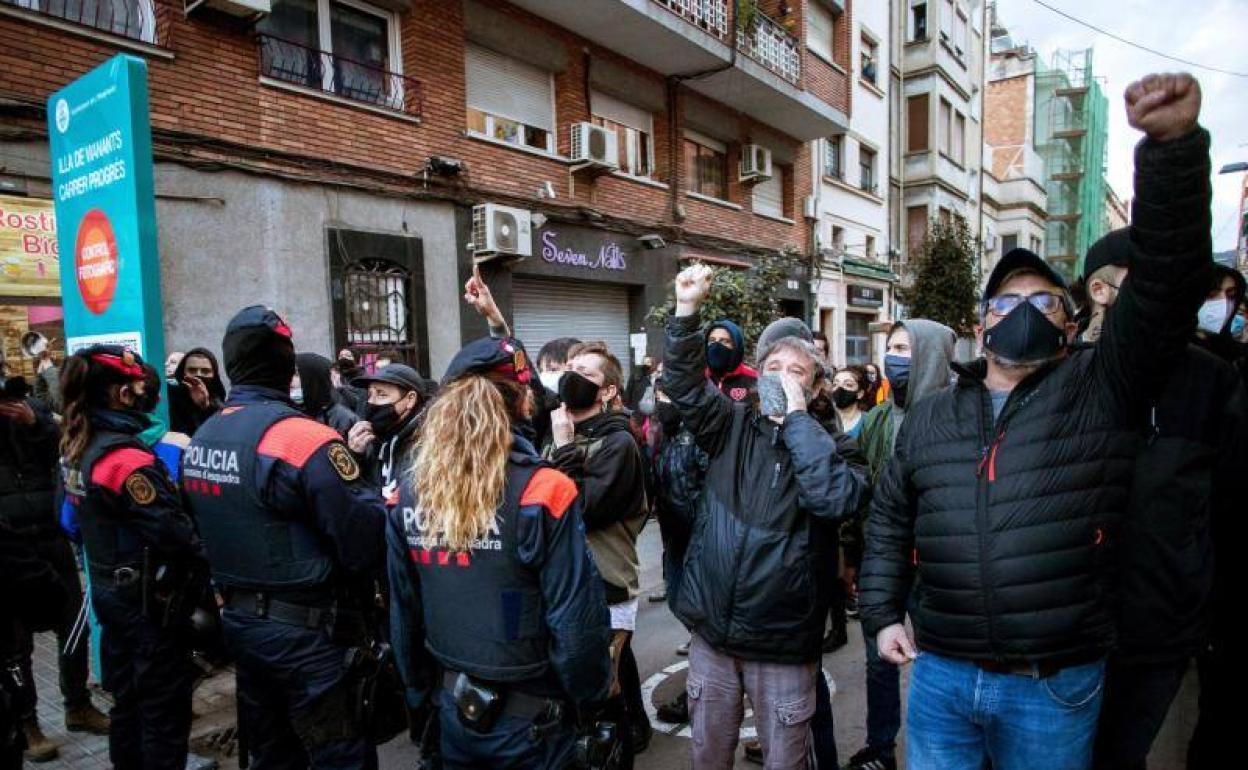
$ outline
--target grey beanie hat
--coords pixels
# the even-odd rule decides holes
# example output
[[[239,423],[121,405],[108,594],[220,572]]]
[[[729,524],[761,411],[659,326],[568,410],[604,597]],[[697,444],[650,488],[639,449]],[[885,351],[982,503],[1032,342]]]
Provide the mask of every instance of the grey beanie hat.
[[[813,335],[809,327],[801,319],[794,317],[784,317],[769,324],[760,335],[756,344],[756,351],[763,351],[780,339],[787,337],[797,337],[807,342],[813,342]]]

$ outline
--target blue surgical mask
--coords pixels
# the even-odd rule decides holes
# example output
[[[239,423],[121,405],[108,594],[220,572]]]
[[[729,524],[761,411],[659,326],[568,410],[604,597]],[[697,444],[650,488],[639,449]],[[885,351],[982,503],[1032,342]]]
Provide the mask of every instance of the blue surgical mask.
[[[1226,323],[1230,303],[1221,297],[1208,300],[1203,304],[1198,312],[1198,327],[1207,333],[1216,335],[1221,332]]]
[[[1229,331],[1232,336],[1237,337],[1241,335],[1245,327],[1245,320],[1242,315],[1236,314],[1232,319]]]
[[[885,358],[884,368],[885,376],[893,387],[905,387],[909,381],[911,366],[911,358],[892,354],[887,354]]]

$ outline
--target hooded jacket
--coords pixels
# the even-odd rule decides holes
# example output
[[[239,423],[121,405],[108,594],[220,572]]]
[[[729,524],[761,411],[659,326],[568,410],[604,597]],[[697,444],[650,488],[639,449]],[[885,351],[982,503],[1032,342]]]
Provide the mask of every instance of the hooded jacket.
[[[330,374],[331,362],[323,356],[313,353],[301,353],[296,356],[296,365],[303,393],[303,402],[299,407],[302,412],[317,421],[333,429],[345,438],[349,430],[359,419],[353,411],[342,405],[335,402],[334,391]]]
[[[215,355],[206,348],[196,347],[186,352],[176,368],[173,381],[168,384],[170,419],[170,430],[192,436],[198,428],[221,408],[226,397],[226,392],[222,376],[222,370]],[[193,356],[199,356],[208,359],[214,371],[214,377],[204,381],[210,396],[208,408],[200,409],[191,398],[189,388],[185,383],[187,362]]]
[[[1185,345],[1210,279],[1209,134],[1201,129],[1171,142],[1144,141],[1137,147],[1130,269],[1095,348],[1079,349],[1032,372],[1010,392],[998,418],[985,383],[986,361],[959,368],[958,385],[918,401],[910,409],[896,441],[896,451],[876,486],[867,528],[866,554],[860,576],[860,613],[868,636],[903,620],[914,587],[913,621],[918,649],[957,659],[1071,665],[1103,657],[1115,644],[1116,549],[1150,406]]]
[[[586,537],[605,584],[607,603],[614,604],[627,601],[639,594],[639,562],[636,550],[636,540],[647,519],[648,507],[645,491],[643,462],[627,416],[617,411],[593,416],[577,425],[574,440],[565,446],[548,450],[549,457],[556,467],[575,481],[582,500]]]
[[[923,319],[910,319],[897,324],[909,332],[911,343],[911,368],[904,406],[896,403],[895,396],[891,392],[889,400],[872,408],[864,418],[859,437],[860,448],[867,459],[872,485],[877,482],[887,460],[893,453],[896,438],[909,408],[918,401],[949,386],[952,360],[956,336],[950,328],[937,322]]]
[[[668,337],[662,389],[675,403],[684,422],[708,457],[706,476],[675,596],[671,599],[677,618],[716,650],[741,659],[785,663],[807,663],[819,660],[832,578],[827,566],[836,547],[837,529],[842,518],[852,514],[862,492],[862,480],[837,453],[835,441],[808,412],[793,412],[779,425],[761,416],[752,404],[735,401],[707,383],[704,376],[706,343],[695,316],[673,316],[668,323]]]
[[[1230,327],[1234,317],[1233,312],[1218,334],[1214,335],[1198,332],[1195,340],[1196,344],[1235,367],[1243,381],[1248,385],[1248,347],[1231,336]],[[1234,295],[1232,300],[1236,309],[1243,303],[1248,285],[1243,275],[1234,269],[1219,264],[1214,266],[1215,279],[1220,283],[1224,276],[1230,276],[1234,282]]]
[[[735,401],[741,401],[753,395],[757,388],[758,372],[744,363],[745,355],[745,338],[738,324],[728,320],[719,320],[707,328],[705,344],[709,344],[709,333],[718,328],[728,332],[734,344],[733,353],[729,368],[721,374],[714,371],[707,367],[704,375],[717,387]]]

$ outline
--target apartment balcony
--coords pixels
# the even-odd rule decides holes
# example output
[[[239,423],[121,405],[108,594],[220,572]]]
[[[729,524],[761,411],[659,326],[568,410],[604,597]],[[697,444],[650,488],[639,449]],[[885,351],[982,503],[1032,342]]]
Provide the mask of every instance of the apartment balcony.
[[[116,0],[106,3],[87,0],[0,0],[0,12],[6,15],[43,17],[55,23],[62,22],[146,43],[156,43],[157,28],[153,3],[146,0]]]
[[[810,140],[847,130],[847,114],[803,89],[800,42],[776,22],[756,12],[750,30],[735,28],[734,0],[510,0],[514,4],[663,75],[707,74],[684,81],[685,87],[801,140]]]
[[[368,106],[402,113],[410,117],[420,118],[422,108],[422,94],[419,81],[377,66],[359,62],[266,34],[258,34],[256,38],[259,52],[261,78],[280,82],[300,89],[327,94]]]

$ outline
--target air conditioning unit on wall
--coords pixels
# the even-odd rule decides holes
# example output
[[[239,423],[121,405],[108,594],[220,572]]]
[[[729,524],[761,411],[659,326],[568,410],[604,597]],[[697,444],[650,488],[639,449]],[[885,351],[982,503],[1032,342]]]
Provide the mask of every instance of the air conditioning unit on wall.
[[[585,122],[571,124],[571,159],[573,163],[582,164],[595,168],[618,169],[618,137],[616,133],[604,127]]]
[[[253,21],[257,21],[269,14],[271,10],[271,0],[185,0],[184,7],[185,14],[189,16],[199,8],[209,8],[233,16]]]
[[[482,263],[496,257],[527,257],[532,255],[532,227],[530,214],[528,210],[487,203],[474,206],[472,220],[472,252],[475,260]]]
[[[739,179],[743,182],[750,181],[759,181],[769,179],[773,176],[772,163],[772,154],[769,149],[760,145],[748,144],[742,146],[741,150]]]

